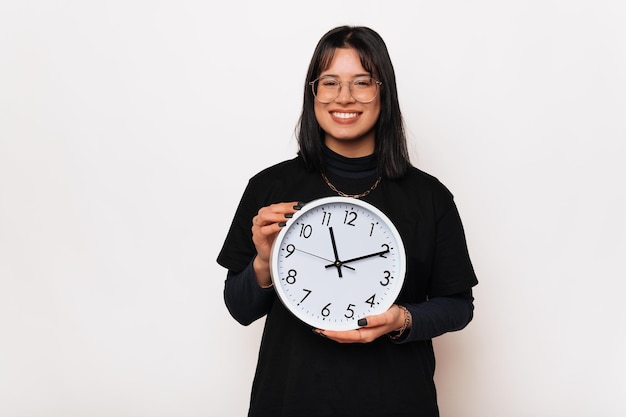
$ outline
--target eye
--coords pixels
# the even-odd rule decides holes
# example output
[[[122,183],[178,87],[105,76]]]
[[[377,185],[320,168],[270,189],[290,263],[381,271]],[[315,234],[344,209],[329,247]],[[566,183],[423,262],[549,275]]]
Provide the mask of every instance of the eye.
[[[339,81],[335,79],[331,78],[323,78],[321,79],[320,80],[320,85],[326,87],[335,87],[339,85]]]
[[[363,78],[358,78],[354,79],[353,84],[355,87],[360,88],[365,88],[370,87],[373,83],[372,79],[369,77],[361,77]]]

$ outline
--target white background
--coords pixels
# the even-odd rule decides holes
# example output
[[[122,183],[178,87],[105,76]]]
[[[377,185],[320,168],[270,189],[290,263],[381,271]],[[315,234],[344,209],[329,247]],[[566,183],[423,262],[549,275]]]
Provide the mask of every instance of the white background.
[[[243,328],[229,316],[221,299],[225,272],[215,261],[247,179],[262,168],[295,155],[294,130],[300,110],[305,71],[318,38],[339,24],[364,24],[377,30],[387,42],[394,63],[414,164],[438,177],[454,192],[466,229],[468,242],[479,280],[474,321],[464,331],[436,338],[438,384],[442,417],[609,417],[625,415],[624,258],[626,247],[624,142],[626,138],[626,11],[621,0],[461,1],[261,1],[209,2],[194,0],[0,1],[0,415],[10,417],[154,417],[245,416],[263,321]]]

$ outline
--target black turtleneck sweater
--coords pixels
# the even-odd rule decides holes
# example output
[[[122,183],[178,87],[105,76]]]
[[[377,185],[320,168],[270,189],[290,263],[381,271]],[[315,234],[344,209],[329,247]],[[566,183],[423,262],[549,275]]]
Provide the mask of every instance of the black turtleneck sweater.
[[[335,188],[346,194],[360,194],[372,188],[378,177],[375,156],[360,158],[344,158],[325,149],[324,171],[333,186],[329,186],[317,171],[308,171],[301,156],[275,164],[251,177],[241,198],[217,262],[228,271],[224,289],[225,302],[232,316],[245,326],[265,316],[256,370],[250,397],[249,417],[305,417],[371,415],[390,417],[439,416],[434,380],[435,357],[431,339],[446,332],[462,329],[471,319],[473,312],[472,288],[478,283],[468,252],[461,220],[451,192],[434,177],[414,167],[409,167],[405,175],[395,179],[383,178],[373,191],[359,198],[377,207],[393,221],[402,237],[407,256],[405,281],[396,303],[406,306],[413,316],[412,328],[398,341],[383,336],[367,344],[340,344],[311,332],[311,328],[299,320],[279,301],[273,288],[264,289],[258,285],[252,265],[256,252],[251,233],[251,221],[261,207],[284,201],[311,201],[336,194]]]

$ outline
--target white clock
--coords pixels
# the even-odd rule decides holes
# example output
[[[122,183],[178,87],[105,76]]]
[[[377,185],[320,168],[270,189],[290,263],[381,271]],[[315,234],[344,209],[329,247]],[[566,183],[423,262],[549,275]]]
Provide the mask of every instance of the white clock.
[[[313,327],[328,330],[349,330],[358,328],[358,320],[366,316],[383,313],[395,302],[405,280],[406,256],[402,240],[395,226],[384,213],[372,205],[359,199],[344,197],[325,197],[308,203],[289,220],[279,233],[272,247],[270,262],[271,276],[278,296],[288,310],[301,320]]]

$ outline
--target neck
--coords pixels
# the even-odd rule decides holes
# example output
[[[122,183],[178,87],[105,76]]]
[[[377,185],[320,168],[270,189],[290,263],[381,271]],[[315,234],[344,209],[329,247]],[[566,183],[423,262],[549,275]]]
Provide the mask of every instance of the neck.
[[[375,151],[375,142],[373,139],[369,140],[366,139],[354,141],[346,141],[334,139],[326,137],[325,144],[330,150],[342,156],[349,158],[357,158],[372,155]]]
[[[333,178],[339,177],[356,179],[359,178],[370,178],[377,175],[377,159],[375,154],[368,155],[363,157],[350,158],[339,154],[327,147],[323,147],[323,156],[325,168],[324,171]]]

